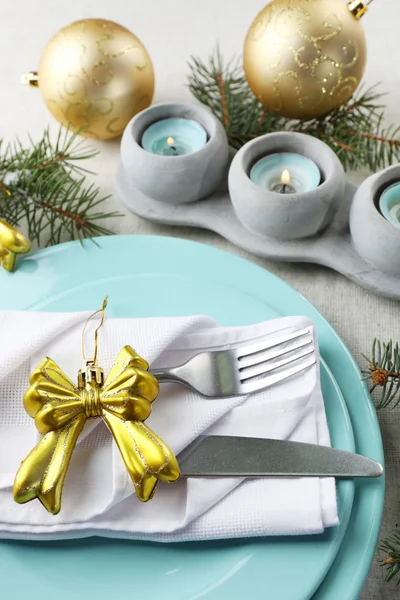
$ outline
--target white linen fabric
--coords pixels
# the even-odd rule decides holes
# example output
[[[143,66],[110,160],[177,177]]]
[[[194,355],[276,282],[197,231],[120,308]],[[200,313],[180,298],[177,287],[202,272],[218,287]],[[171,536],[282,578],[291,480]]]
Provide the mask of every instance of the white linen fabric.
[[[22,506],[14,502],[12,495],[13,479],[21,461],[40,438],[33,421],[25,412],[22,402],[30,374],[44,356],[50,356],[72,380],[76,380],[78,369],[82,367],[81,333],[89,313],[54,313],[2,311],[0,319],[0,538],[59,539],[97,535],[168,542],[252,536],[316,534],[338,523],[335,483],[333,479],[292,478],[243,480],[237,478],[221,479],[182,479],[170,485],[160,482],[154,498],[144,505],[136,498],[133,485],[110,433],[99,418],[88,421],[74,451],[64,487],[61,512],[55,516],[47,513],[37,499]],[[276,386],[249,396],[209,400],[175,384],[162,384],[151,415],[146,422],[177,454],[200,434],[233,435],[285,439],[329,445],[330,441],[320,386],[318,346],[315,339],[317,362],[314,367]],[[106,319],[99,336],[99,363],[107,373],[124,345],[130,345],[153,366],[166,366],[180,363],[203,349],[225,349],[309,326],[315,332],[312,322],[302,317],[288,317],[245,327],[220,327],[207,316],[193,316],[178,318],[125,319]],[[93,342],[90,334],[97,325],[95,318],[87,336],[87,344]]]

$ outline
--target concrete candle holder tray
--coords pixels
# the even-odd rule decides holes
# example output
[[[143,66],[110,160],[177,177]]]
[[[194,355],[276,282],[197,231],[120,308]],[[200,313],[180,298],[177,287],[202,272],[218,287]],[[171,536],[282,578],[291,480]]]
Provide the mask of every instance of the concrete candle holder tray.
[[[283,132],[264,135],[248,143],[237,152],[229,167],[229,152],[225,133],[219,121],[204,108],[177,104],[163,104],[153,106],[134,117],[124,132],[121,145],[121,159],[116,182],[118,195],[127,208],[142,218],[165,224],[200,227],[214,231],[236,245],[257,256],[281,261],[315,263],[334,269],[360,285],[384,296],[400,298],[400,229],[385,219],[378,209],[379,196],[386,187],[400,178],[400,165],[394,165],[366,179],[359,188],[347,181],[341,164],[334,152],[320,140],[302,134]],[[283,152],[296,153],[313,159],[321,173],[320,185],[309,191],[283,195],[262,188],[251,181],[249,174],[252,167],[260,157]],[[180,156],[157,156],[143,149],[140,143],[144,131],[154,122],[171,116],[195,120],[207,130],[208,141],[200,150]]]

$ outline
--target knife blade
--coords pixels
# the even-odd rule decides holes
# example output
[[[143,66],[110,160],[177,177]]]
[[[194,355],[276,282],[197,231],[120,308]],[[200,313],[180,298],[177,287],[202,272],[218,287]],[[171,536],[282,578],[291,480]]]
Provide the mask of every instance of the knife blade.
[[[282,440],[228,436],[200,436],[177,456],[182,477],[251,477],[255,478],[276,476],[289,477],[320,477],[353,478],[365,477],[372,478],[381,477],[384,468],[373,459],[357,454],[325,446]]]

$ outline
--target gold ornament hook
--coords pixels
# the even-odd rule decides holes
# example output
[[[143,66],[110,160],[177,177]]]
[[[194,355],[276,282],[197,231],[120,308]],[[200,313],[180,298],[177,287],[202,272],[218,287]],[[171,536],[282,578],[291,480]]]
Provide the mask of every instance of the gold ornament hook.
[[[350,11],[354,15],[356,19],[359,19],[367,12],[369,4],[374,0],[352,0],[348,3],[348,7]]]
[[[98,343],[98,333],[104,322],[105,315],[105,311],[108,301],[108,297],[105,297],[103,301],[102,307],[90,315],[84,326],[82,334],[82,355],[85,362],[85,368],[78,371],[78,389],[84,389],[87,385],[89,388],[102,386],[104,382],[104,372],[102,368],[97,365]],[[94,352],[92,360],[87,358],[85,352],[85,333],[90,320],[99,313],[102,315],[100,323],[94,333]]]
[[[25,85],[28,85],[32,87],[39,87],[39,77],[38,72],[34,71],[33,71],[26,73],[21,76],[21,83]]]
[[[108,297],[105,297],[103,301],[102,307],[90,315],[85,324],[82,334],[82,355],[84,360],[86,364],[96,365],[97,361],[98,345],[98,333],[104,322],[105,314],[105,310],[107,306],[108,301]],[[94,333],[94,352],[93,359],[88,359],[85,354],[85,335],[86,329],[91,319],[101,312],[102,316],[101,321],[99,325],[96,329]]]

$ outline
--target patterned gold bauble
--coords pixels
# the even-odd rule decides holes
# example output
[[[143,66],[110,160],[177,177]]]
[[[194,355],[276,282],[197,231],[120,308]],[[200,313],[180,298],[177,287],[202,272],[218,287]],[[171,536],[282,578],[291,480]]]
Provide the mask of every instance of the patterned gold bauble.
[[[138,112],[150,105],[154,90],[154,73],[149,55],[140,40],[128,30],[120,25],[104,19],[85,19],[73,23],[65,27],[55,34],[46,47],[41,58],[38,73],[31,73],[24,77],[26,82],[39,87],[46,105],[57,120],[62,124],[74,130],[81,129],[80,133],[86,137],[106,139],[121,135],[129,120]]]
[[[366,10],[366,4],[360,0],[354,0],[348,5],[342,0],[273,0],[256,17],[248,32],[244,46],[244,70],[250,88],[266,109],[285,117],[306,120],[320,116],[341,105],[351,97],[359,84],[363,74],[366,60],[366,43],[364,31],[359,19]]]

